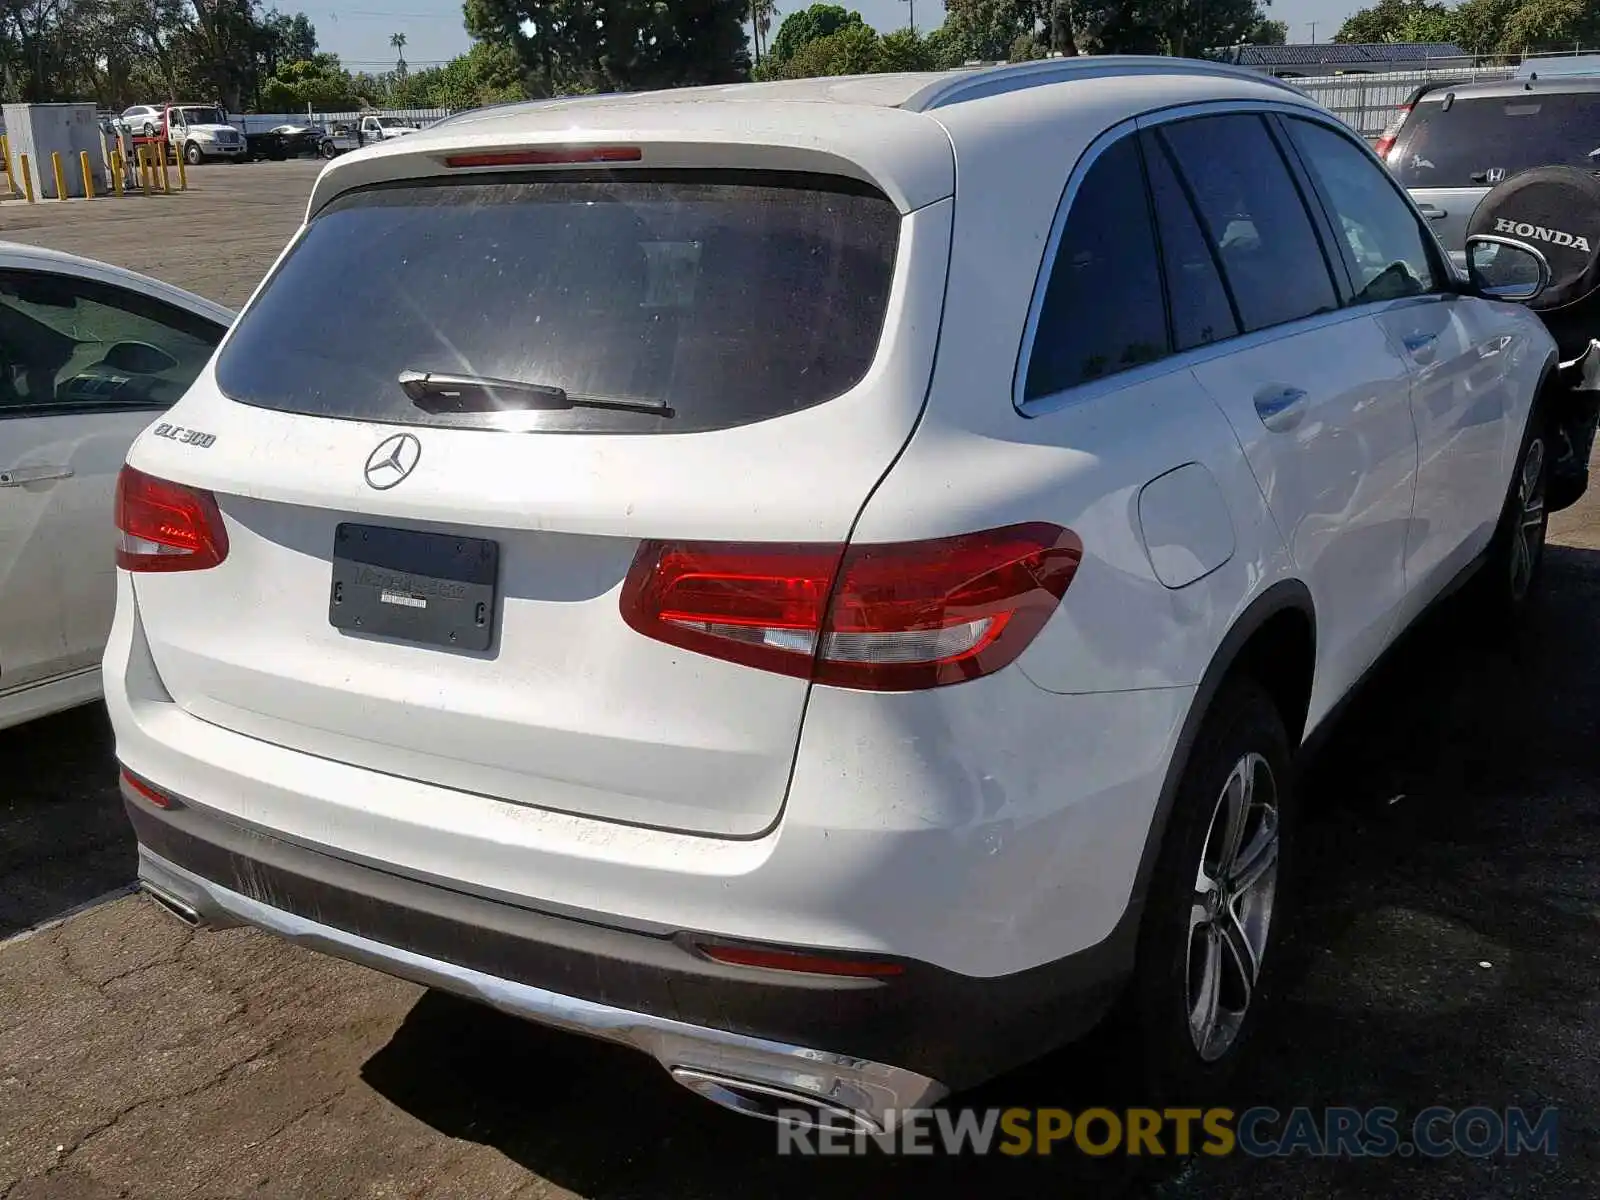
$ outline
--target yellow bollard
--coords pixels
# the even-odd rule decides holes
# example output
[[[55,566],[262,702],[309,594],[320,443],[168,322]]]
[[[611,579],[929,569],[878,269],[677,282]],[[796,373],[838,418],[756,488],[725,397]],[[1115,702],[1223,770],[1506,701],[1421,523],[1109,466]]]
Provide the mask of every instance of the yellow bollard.
[[[32,204],[35,200],[31,171],[29,160],[26,154],[19,155],[26,201]]]
[[[180,153],[177,158],[177,167],[180,190],[187,190],[186,166],[184,156]]]
[[[51,152],[51,160],[54,182],[57,189],[57,201],[63,201],[67,198],[67,194],[64,169],[59,152]]]
[[[84,189],[84,199],[94,199],[93,175],[91,170],[90,157],[87,151],[80,151],[80,163]]]
[[[113,150],[111,154],[111,165],[112,183],[115,195],[120,198],[123,194],[124,184],[123,176],[124,164],[120,150]]]
[[[160,190],[164,193],[171,192],[168,156],[165,147],[158,147],[158,152],[160,160]]]

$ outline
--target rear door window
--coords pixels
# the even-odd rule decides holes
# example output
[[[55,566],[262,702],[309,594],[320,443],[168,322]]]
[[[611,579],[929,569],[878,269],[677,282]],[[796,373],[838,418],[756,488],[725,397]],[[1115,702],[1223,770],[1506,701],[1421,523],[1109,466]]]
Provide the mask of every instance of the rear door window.
[[[1523,93],[1507,97],[1456,98],[1446,111],[1442,98],[1431,97],[1414,108],[1387,163],[1406,188],[1488,187],[1521,171],[1539,166],[1562,165],[1595,170],[1600,149],[1600,91],[1562,94]]]
[[[1330,271],[1305,203],[1285,161],[1263,120],[1257,115],[1233,114],[1182,120],[1160,127],[1157,136],[1167,147],[1194,200],[1208,240],[1220,263],[1245,333],[1335,309],[1339,304]]]
[[[1207,242],[1183,185],[1172,165],[1169,151],[1155,136],[1146,135],[1145,155],[1167,282],[1175,349],[1183,351],[1238,335],[1239,329],[1233,303],[1222,280],[1217,251]]]
[[[694,172],[408,182],[346,194],[318,214],[236,327],[215,366],[222,392],[242,403],[289,412],[406,424],[577,432],[684,433],[758,422],[825,402],[858,384],[875,358],[886,316],[899,234],[900,213],[881,193],[843,178]],[[397,381],[406,371],[539,385],[539,390],[481,389],[461,411],[435,403],[420,406]]]

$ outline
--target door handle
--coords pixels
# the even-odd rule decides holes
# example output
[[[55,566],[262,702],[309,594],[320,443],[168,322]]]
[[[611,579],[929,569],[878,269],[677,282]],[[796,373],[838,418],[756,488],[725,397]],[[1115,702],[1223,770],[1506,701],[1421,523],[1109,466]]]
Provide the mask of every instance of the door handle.
[[[1415,332],[1403,337],[1403,345],[1407,353],[1421,361],[1426,362],[1431,358],[1433,349],[1438,339],[1438,334],[1430,332]]]
[[[1298,406],[1308,397],[1305,390],[1291,386],[1267,386],[1256,393],[1253,399],[1254,406],[1259,418],[1268,429],[1277,432],[1287,431],[1295,427],[1304,415]]]
[[[7,470],[0,471],[0,487],[18,487],[32,483],[70,478],[75,474],[71,466],[29,466],[15,467]]]
[[[1445,219],[1448,215],[1448,211],[1427,203],[1418,205],[1418,209],[1425,218],[1429,220],[1440,220]]]

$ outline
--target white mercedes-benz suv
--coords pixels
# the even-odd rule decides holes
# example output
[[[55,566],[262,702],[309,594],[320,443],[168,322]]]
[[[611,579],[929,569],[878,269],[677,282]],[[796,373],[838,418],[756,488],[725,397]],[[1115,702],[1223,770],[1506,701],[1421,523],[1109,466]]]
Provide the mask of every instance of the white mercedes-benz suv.
[[[135,442],[118,489],[119,599],[104,683],[146,890],[192,924],[246,924],[552,1025],[638,1046],[699,1094],[757,1116],[791,1111],[868,1130],[1074,1038],[1119,1004],[1151,1080],[1191,1090],[1229,1071],[1255,1022],[1290,875],[1296,750],[1428,604],[1473,574],[1488,614],[1511,615],[1534,584],[1546,525],[1543,399],[1555,345],[1524,307],[1548,275],[1541,257],[1506,241],[1478,241],[1471,280],[1457,276],[1410,202],[1359,139],[1289,86],[1215,63],[1086,57],[944,74],[812,80],[502,107],[336,160],[318,178],[303,226],[165,425]]]

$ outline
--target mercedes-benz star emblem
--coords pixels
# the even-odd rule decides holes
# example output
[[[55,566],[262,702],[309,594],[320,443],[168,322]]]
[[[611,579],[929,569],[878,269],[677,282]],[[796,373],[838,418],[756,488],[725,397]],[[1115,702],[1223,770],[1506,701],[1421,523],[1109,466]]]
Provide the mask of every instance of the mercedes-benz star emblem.
[[[421,456],[421,446],[417,437],[409,433],[400,433],[387,438],[376,447],[367,460],[365,466],[365,479],[369,486],[377,490],[387,490],[397,485],[409,476],[415,468]]]

